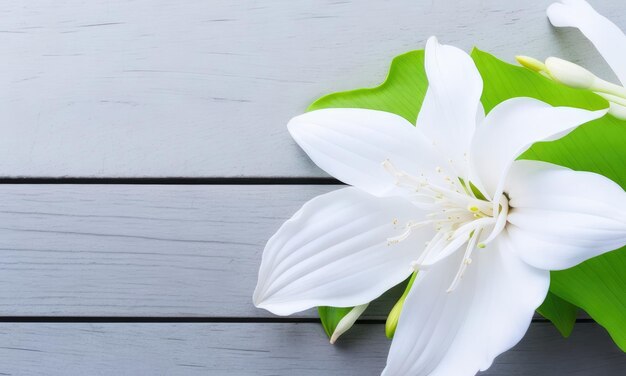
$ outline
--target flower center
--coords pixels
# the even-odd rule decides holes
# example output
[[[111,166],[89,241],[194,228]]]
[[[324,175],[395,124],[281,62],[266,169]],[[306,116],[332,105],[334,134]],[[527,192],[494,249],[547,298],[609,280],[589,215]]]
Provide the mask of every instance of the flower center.
[[[474,187],[468,182],[442,175],[443,184],[437,184],[423,175],[417,177],[396,168],[390,161],[386,159],[383,163],[384,168],[396,178],[396,185],[410,190],[409,200],[415,205],[428,212],[426,218],[418,221],[408,221],[405,225],[404,233],[387,239],[389,245],[397,244],[410,237],[414,231],[425,226],[433,226],[436,233],[432,240],[426,243],[425,247],[420,256],[411,264],[415,270],[424,270],[447,257],[459,249],[463,244],[467,243],[464,255],[457,273],[448,290],[449,293],[457,287],[467,268],[472,262],[471,256],[476,248],[484,248],[501,232],[505,225],[509,207],[508,200],[504,194],[498,199],[497,204],[477,197]],[[438,174],[443,174],[443,170],[437,166],[436,170]],[[396,219],[393,224],[398,224]]]

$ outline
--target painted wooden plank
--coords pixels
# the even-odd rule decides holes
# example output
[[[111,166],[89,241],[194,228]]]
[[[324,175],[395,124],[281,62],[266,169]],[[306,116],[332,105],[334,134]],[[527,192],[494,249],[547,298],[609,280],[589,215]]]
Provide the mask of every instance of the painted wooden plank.
[[[274,317],[267,312],[253,307],[251,300],[263,248],[267,240],[306,200],[341,187],[337,186],[242,186],[60,185],[0,185],[0,286],[0,316],[190,316],[213,317]],[[369,307],[363,318],[383,319],[402,292],[400,287],[391,291]],[[309,311],[295,316],[314,317],[316,312]]]
[[[333,186],[217,186],[81,185],[1,185],[0,190],[0,286],[0,316],[167,316],[248,317],[269,316],[266,312],[253,307],[251,300],[264,243],[305,201],[317,195],[338,188]]]
[[[519,53],[543,58],[555,54],[587,65],[604,77],[613,77],[601,59],[579,33],[571,30],[553,31],[545,16],[545,7],[554,0],[470,0],[403,0],[388,2],[346,0],[248,2],[189,0],[86,1],[6,0],[0,3],[2,18],[0,48],[3,58],[0,66],[0,176],[160,177],[188,176],[324,176],[293,143],[284,127],[289,118],[303,111],[310,102],[324,93],[377,84],[383,79],[392,57],[407,50],[422,48],[426,38],[436,33],[442,41],[468,49],[475,44],[509,61]],[[596,7],[626,30],[626,13],[620,0],[595,0]]]
[[[24,324],[0,323],[0,373],[8,375],[92,375],[96,374],[135,375],[282,375],[286,376],[343,375],[378,375],[384,366],[389,343],[384,337],[382,325],[358,325],[335,346],[330,345],[321,330],[313,324],[54,324]],[[582,324],[570,339],[559,338],[554,329],[544,324],[534,324],[520,344],[510,351],[497,358],[491,369],[479,375],[520,375],[550,376],[559,375],[584,376],[619,376],[626,366],[626,356],[613,345],[604,331],[595,324]]]

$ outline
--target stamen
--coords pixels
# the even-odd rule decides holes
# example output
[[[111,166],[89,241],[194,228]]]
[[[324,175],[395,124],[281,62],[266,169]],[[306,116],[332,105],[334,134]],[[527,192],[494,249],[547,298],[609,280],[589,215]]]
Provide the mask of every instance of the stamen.
[[[417,223],[409,222],[406,226],[406,231],[401,234],[397,236],[388,238],[388,245],[395,244],[407,239],[411,234],[414,230],[434,222],[434,220],[424,220],[426,221],[416,222]]]
[[[414,270],[424,270],[456,252],[463,244],[467,243],[462,262],[456,275],[447,292],[453,291],[459,284],[468,266],[472,262],[471,255],[476,248],[484,248],[505,227],[509,208],[508,200],[504,195],[495,202],[477,198],[470,181],[458,178],[458,182],[446,174],[451,171],[446,164],[446,172],[439,166],[434,169],[440,176],[436,179],[442,186],[435,184],[427,178],[428,174],[412,175],[395,167],[389,160],[385,160],[382,164],[385,169],[395,177],[397,186],[410,188],[409,193],[410,202],[418,208],[428,211],[425,220],[418,222],[408,222],[403,232],[396,236],[387,239],[389,245],[401,242],[409,238],[415,229],[428,225],[433,225],[436,233],[432,240],[426,243],[423,251],[415,262],[411,264]],[[488,227],[494,227],[486,240],[479,242],[483,232]]]
[[[422,264],[423,262],[433,249],[437,247],[440,242],[444,241],[444,232],[438,232],[434,237],[427,245],[422,253],[415,262],[412,263],[412,266],[416,272],[420,269],[424,269]]]
[[[493,223],[493,218],[484,218],[482,219],[476,220],[465,224],[455,231],[450,237],[450,242],[445,247],[441,248],[437,254],[430,260],[418,260],[420,267],[433,265],[450,255],[469,239],[469,235],[471,232]]]
[[[441,187],[434,184],[430,184],[424,188],[434,193],[438,193],[444,196],[446,200],[450,201],[450,202],[462,207],[468,204],[476,206],[484,213],[488,215],[492,215],[493,209],[490,203],[486,201],[481,200]]]
[[[472,235],[469,241],[464,254],[462,263],[461,264],[454,279],[453,280],[447,291],[449,293],[453,291],[457,287],[465,272],[467,268],[472,261],[470,257],[482,232],[482,228]]]
[[[382,164],[386,171],[393,175],[396,179],[396,185],[411,188],[418,188],[425,185],[427,181],[422,181],[412,176],[404,171],[397,169],[388,158]]]

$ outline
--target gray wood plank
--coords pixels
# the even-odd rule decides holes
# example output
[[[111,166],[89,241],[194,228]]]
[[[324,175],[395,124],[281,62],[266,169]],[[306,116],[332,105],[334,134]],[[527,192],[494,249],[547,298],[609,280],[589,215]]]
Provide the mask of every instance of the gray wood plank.
[[[297,375],[302,376],[325,375],[378,375],[384,366],[389,343],[384,337],[382,325],[358,325],[335,346],[330,345],[321,329],[316,324],[22,324],[0,323],[0,373],[4,375],[157,375]],[[535,376],[569,375],[574,376],[614,376],[622,374],[626,366],[626,356],[617,349],[602,329],[594,324],[581,324],[569,340],[561,339],[554,329],[545,324],[534,324],[520,344],[510,351],[497,358],[491,369],[480,375]]]
[[[274,317],[267,312],[254,307],[251,300],[263,248],[267,240],[306,200],[341,187],[337,186],[291,185],[279,186],[68,185],[0,185],[0,286],[0,316],[128,316]],[[402,292],[401,287],[394,289],[370,306],[363,317],[369,319],[383,319]],[[307,311],[295,317],[316,317],[315,311]]]
[[[266,312],[253,307],[251,300],[264,243],[305,201],[317,195],[338,188],[334,186],[217,186],[81,185],[1,185],[0,190],[0,286],[0,316],[166,316],[249,317],[270,316]]]
[[[189,176],[324,176],[293,143],[285,129],[285,123],[321,94],[377,84],[384,78],[392,56],[421,47],[428,36],[437,34],[442,41],[467,49],[476,45],[510,61],[519,53],[543,58],[554,54],[585,64],[602,76],[613,78],[605,64],[578,31],[551,29],[544,12],[552,0],[459,0],[334,1],[308,1],[234,2],[229,0],[89,1],[5,0],[0,3],[2,18],[0,48],[3,58],[0,66],[0,176],[80,176],[84,177]],[[626,30],[626,13],[620,0],[595,0],[595,6]]]

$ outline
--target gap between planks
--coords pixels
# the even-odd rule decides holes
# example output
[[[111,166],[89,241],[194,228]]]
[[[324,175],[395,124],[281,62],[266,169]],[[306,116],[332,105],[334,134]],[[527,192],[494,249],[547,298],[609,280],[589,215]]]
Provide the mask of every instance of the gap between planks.
[[[239,323],[243,324],[248,323],[265,323],[269,324],[306,323],[320,324],[320,319],[311,317],[203,317],[121,317],[117,316],[103,317],[73,316],[6,316],[0,318],[0,323]],[[367,318],[357,320],[357,324],[376,325],[385,324],[385,319]],[[594,319],[580,317],[576,319],[576,323],[595,323]],[[550,321],[540,317],[533,317],[532,323],[546,323]]]
[[[146,177],[126,178],[122,177],[100,178],[78,177],[0,177],[0,185],[101,185],[345,185],[340,181],[334,178],[318,177]]]

